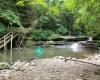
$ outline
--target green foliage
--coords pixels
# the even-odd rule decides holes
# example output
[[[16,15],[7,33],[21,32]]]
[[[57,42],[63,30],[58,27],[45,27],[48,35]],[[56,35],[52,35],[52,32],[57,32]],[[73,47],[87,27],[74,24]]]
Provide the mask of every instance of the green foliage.
[[[9,22],[10,25],[15,24],[19,26],[21,26],[21,23],[19,17],[15,15],[15,13],[11,10],[7,10],[0,12],[0,18],[1,18]]]
[[[19,11],[22,12],[23,10],[23,14],[25,14],[24,10],[29,14],[34,14],[34,18],[33,15],[31,16],[28,15],[29,19],[27,17],[23,16],[21,17],[24,18],[23,21],[25,20],[24,24],[26,22],[31,24],[35,23],[36,27],[42,28],[39,30],[35,31],[35,33],[43,37],[38,37],[40,38],[36,40],[42,39],[45,40],[47,39],[46,35],[42,35],[45,34],[46,32],[44,30],[52,31],[63,35],[69,32],[73,32],[73,34],[79,32],[81,32],[85,34],[85,35],[92,36],[96,36],[100,34],[100,0],[17,0],[17,5],[18,7],[20,4],[21,8],[19,6]],[[8,0],[7,4],[6,5],[6,0],[0,0],[0,21],[4,20],[3,21],[3,22],[8,21],[10,25],[11,25],[15,24],[19,26],[21,25],[20,20],[18,16],[16,16],[14,9],[16,8],[12,9],[13,6],[16,7],[16,5],[13,5],[16,1],[12,0]],[[29,11],[29,6],[32,9]],[[24,7],[28,6],[27,9]],[[6,8],[9,7],[10,5],[10,8]],[[32,10],[34,11],[30,12]],[[39,33],[37,32],[39,31]],[[41,34],[42,32],[43,34]],[[37,37],[36,35],[35,37]]]
[[[52,35],[53,34],[54,34],[52,31],[40,29],[37,29],[33,31],[32,34],[33,40],[38,40],[36,41],[43,40],[48,40],[48,37]]]
[[[53,31],[57,31],[57,33],[64,34],[65,34],[69,31],[67,30],[72,31],[69,29],[72,29],[73,21],[72,17],[73,17],[72,13],[71,12],[76,6],[76,2],[73,0],[69,1],[71,0],[51,0],[53,1],[49,0],[45,1],[46,0],[36,0],[38,1],[33,0],[29,1],[23,0],[18,0],[17,6],[18,5],[23,6],[28,5],[32,6],[34,9],[35,14],[35,18],[34,22],[37,27],[44,29],[48,29]]]
[[[66,9],[73,11],[76,7],[76,0],[26,0],[28,1],[24,0],[18,0],[17,5],[23,6],[28,5],[33,7],[37,5],[41,5],[42,6],[48,10],[47,13],[49,12],[55,14],[56,15],[60,14],[61,10],[61,8]]]
[[[61,26],[57,29],[57,33],[60,34],[64,34],[62,35],[67,34],[68,30],[67,31],[67,26],[66,28],[62,26]]]
[[[58,38],[59,34],[53,34],[47,38],[50,40],[54,40]]]
[[[48,9],[49,12],[51,12],[56,15],[60,13],[59,7],[56,5],[57,6],[52,6],[49,8]]]
[[[64,7],[69,10],[74,10],[76,7],[76,0],[62,0],[64,1],[63,4],[64,2]]]
[[[17,5],[24,6],[25,4],[28,5],[34,5],[32,6],[37,5],[41,5],[45,7],[47,7],[47,2],[46,4],[45,0],[18,0]]]
[[[1,22],[0,24],[0,36],[3,36],[5,33],[5,27]]]
[[[83,26],[84,24],[85,29],[83,29],[86,34],[86,35],[90,36],[94,36],[99,34],[100,32],[100,13],[99,15],[100,11],[100,1],[98,0],[80,0],[77,2],[77,6],[79,9],[78,8],[74,14],[75,18],[75,20],[74,24],[75,28],[80,29],[82,24]]]
[[[16,0],[0,0],[0,8],[1,12],[3,10],[9,10],[7,9],[15,11],[17,13],[18,12],[16,6]]]
[[[71,19],[73,16],[70,12],[66,10],[67,11],[63,11],[60,15],[56,15],[51,13],[45,14],[44,10],[45,12],[45,10],[40,8],[41,10],[40,9],[41,15],[38,11],[38,14],[36,14],[36,18],[35,22],[36,26],[38,26],[40,28],[46,29],[50,30],[55,31],[58,33],[64,34],[68,32],[69,29],[71,29],[72,25],[71,23],[73,23],[72,19]],[[42,10],[44,11],[41,11]]]

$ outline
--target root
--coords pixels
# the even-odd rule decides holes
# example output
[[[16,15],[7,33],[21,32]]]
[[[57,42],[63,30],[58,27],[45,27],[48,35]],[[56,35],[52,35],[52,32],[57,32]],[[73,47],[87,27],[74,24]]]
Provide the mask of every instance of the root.
[[[19,36],[16,42],[16,45],[18,49],[19,53],[21,53],[21,46],[24,46],[23,42],[25,37],[25,34],[21,34],[23,35]]]

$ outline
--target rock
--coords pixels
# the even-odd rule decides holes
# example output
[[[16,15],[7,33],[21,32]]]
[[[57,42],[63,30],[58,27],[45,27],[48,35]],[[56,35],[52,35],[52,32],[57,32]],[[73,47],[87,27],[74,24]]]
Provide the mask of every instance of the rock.
[[[36,66],[36,62],[32,61],[30,62],[30,66]]]
[[[100,69],[97,69],[95,72],[96,75],[100,75]]]
[[[26,62],[22,62],[18,61],[14,63],[15,64],[11,66],[11,68],[17,71],[24,70],[25,70],[25,68],[30,64]]]
[[[100,60],[100,55],[95,55],[94,59],[95,57],[95,60]]]
[[[91,56],[86,59],[90,60],[100,60],[100,55],[95,54],[94,56]]]
[[[28,69],[29,65],[29,63],[26,63],[22,68],[23,70]]]
[[[46,41],[45,45],[46,44],[54,44],[56,42],[52,41]]]
[[[75,79],[78,80],[83,80],[81,79]]]
[[[15,62],[11,67],[13,69],[17,69],[19,66],[21,62],[19,61]]]
[[[69,58],[65,58],[65,62],[68,60],[70,60],[74,57],[67,57]]]
[[[62,56],[58,56],[54,57],[54,59],[64,59],[64,57]]]
[[[5,69],[9,69],[10,67],[11,66],[7,63],[5,62],[1,62],[3,63],[0,63],[0,70]]]

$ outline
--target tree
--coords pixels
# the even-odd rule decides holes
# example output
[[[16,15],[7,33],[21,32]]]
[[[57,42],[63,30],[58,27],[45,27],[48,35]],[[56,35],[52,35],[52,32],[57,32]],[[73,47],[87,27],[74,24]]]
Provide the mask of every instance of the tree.
[[[66,26],[67,24],[67,26],[70,30],[72,32],[71,30],[73,30],[77,32],[77,30],[84,33],[86,35],[93,36],[95,33],[95,35],[100,34],[100,25],[99,27],[100,23],[100,1],[98,0],[28,0],[30,1],[22,0],[18,0],[18,3],[17,4],[22,6],[26,5],[30,5],[30,6],[34,7],[38,6],[37,7],[41,6],[44,7],[44,12],[42,16],[39,16],[43,18],[43,16],[45,17],[45,20],[47,16],[48,15],[51,14],[55,16],[63,17],[66,13],[68,13],[70,14],[66,16],[68,17],[63,18],[65,19],[64,22],[65,20],[64,24],[67,23]],[[64,15],[63,13],[64,11]]]
[[[84,32],[88,35],[92,36],[97,34],[100,33],[100,29],[99,31],[100,27],[99,24],[100,26],[100,13],[99,15],[100,11],[100,1],[98,0],[78,0],[77,4],[77,8],[75,14],[74,13],[75,19],[74,26],[78,27],[79,28],[82,26],[80,25],[84,25],[85,29],[85,31]]]

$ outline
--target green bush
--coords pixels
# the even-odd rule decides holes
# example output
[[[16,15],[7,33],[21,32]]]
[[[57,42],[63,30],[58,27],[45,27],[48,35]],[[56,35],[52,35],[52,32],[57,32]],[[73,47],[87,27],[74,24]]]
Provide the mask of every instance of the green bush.
[[[50,40],[54,40],[58,38],[59,34],[53,34],[47,38]]]
[[[1,22],[0,25],[0,37],[4,35],[6,31],[5,32],[5,27]]]
[[[56,32],[59,34],[62,34],[63,35],[67,34],[68,31],[67,28],[66,28],[62,26],[58,28]]]
[[[40,28],[44,29],[48,29],[54,31],[56,31],[59,27],[60,30],[57,31],[63,34],[64,34],[67,32],[67,27],[68,29],[67,24],[68,22],[65,14],[65,17],[63,13],[62,15],[64,16],[59,15],[55,15],[51,13],[46,14],[40,13],[40,16],[39,14],[38,16],[39,13],[37,13],[37,14],[36,20],[34,22],[36,25],[37,26]],[[64,29],[64,33],[63,32]],[[63,26],[64,26],[64,27],[63,28]],[[65,27],[66,27],[66,28],[65,29]],[[61,30],[62,30],[62,31],[61,32]]]
[[[54,32],[49,30],[37,29],[32,32],[32,36],[33,40],[40,41],[41,40],[45,40],[43,41],[48,40],[50,39],[48,39],[50,35],[51,36],[53,33],[54,35]]]
[[[11,25],[16,24],[17,26],[21,26],[21,23],[19,17],[11,10],[6,10],[1,12],[0,13],[0,18],[4,20],[5,22],[5,20],[8,21],[9,24]]]

